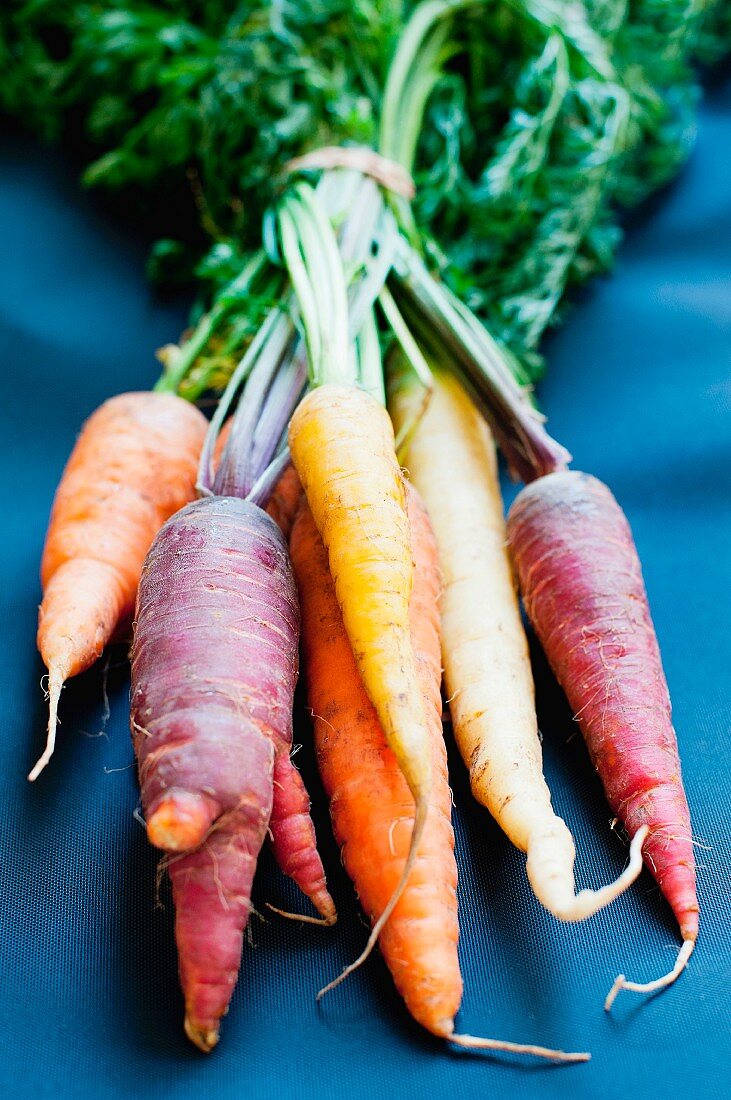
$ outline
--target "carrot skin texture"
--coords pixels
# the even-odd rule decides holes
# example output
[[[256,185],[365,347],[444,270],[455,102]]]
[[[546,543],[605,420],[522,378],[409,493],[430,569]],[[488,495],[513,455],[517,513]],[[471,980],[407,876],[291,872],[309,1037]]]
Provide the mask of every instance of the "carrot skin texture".
[[[141,392],[118,395],[101,405],[84,425],[64,471],[54,499],[41,565],[43,597],[39,612],[37,647],[48,669],[49,719],[46,747],[27,778],[34,781],[51,758],[55,744],[58,701],[65,680],[89,668],[101,654],[106,644],[129,629],[143,559],[157,531],[167,518],[193,498],[198,457],[206,431],[206,420],[198,410],[175,395]]]
[[[489,810],[511,841],[526,854],[526,871],[532,889],[542,904],[561,920],[584,920],[616,897],[641,872],[641,835],[637,839],[627,868],[619,879],[597,890],[576,891],[574,874],[575,846],[569,829],[552,808],[550,792],[544,779],[529,651],[506,545],[506,533],[495,446],[489,428],[458,380],[438,367],[432,373],[433,386],[428,406],[422,416],[423,388],[413,374],[392,375],[388,405],[398,431],[415,422],[403,460],[427,508],[438,547],[443,586],[441,598],[443,668],[454,737],[470,774],[472,792]]]
[[[298,474],[293,466],[288,466],[282,474],[273,491],[265,509],[281,529],[285,539],[289,540],[291,532],[300,504],[302,493],[302,489]]]
[[[266,733],[274,745],[288,744],[291,728],[291,706],[298,668],[299,611],[286,548],[279,529],[260,509],[234,498],[205,498],[188,505],[161,529],[150,551],[140,583],[132,659],[132,727],[139,764],[142,799],[145,811],[171,788],[198,791],[217,800],[220,812],[231,810],[237,804],[242,783],[247,774],[247,744],[240,731],[253,727]]]
[[[570,471],[543,476],[522,490],[507,517],[509,544],[527,612],[552,667],[576,716],[610,805],[632,836],[646,823],[650,831],[643,848],[644,859],[677,917],[683,939],[695,941],[698,931],[698,907],[690,816],[683,786],[676,738],[671,719],[670,699],[637,554],[627,520],[608,488],[591,476]]]
[[[277,755],[275,760],[273,802],[269,830],[273,853],[280,868],[312,902],[326,923],[334,923],[336,919],[335,905],[327,889],[325,871],[318,851],[315,831],[310,815],[310,801],[301,776],[289,757],[292,741],[291,723],[289,736],[277,743]],[[303,494],[298,475],[292,466],[288,466],[276,484],[265,510],[277,524],[287,541]],[[217,441],[214,462],[218,463],[229,435],[232,421],[228,420],[223,427]],[[204,808],[200,807],[198,817],[200,825],[204,824]],[[176,827],[180,827],[180,816],[176,813]]]
[[[258,855],[264,840],[272,802],[272,744],[263,733],[248,735],[251,784],[235,809],[222,817],[201,846],[191,852],[173,857],[168,865],[175,909],[175,927],[180,979],[185,998],[185,1030],[189,1038],[204,1052],[210,1051],[218,1040],[219,1020],[227,1012],[241,963],[244,931],[249,918],[251,890]]]
[[[273,805],[270,827],[273,854],[281,870],[288,875],[311,901],[326,923],[334,923],[336,919],[335,905],[327,889],[325,871],[318,851],[314,827],[310,814],[310,799],[300,774],[286,750],[281,748],[275,760]],[[276,484],[265,510],[273,518],[288,541],[302,499],[302,487],[294,466],[288,466]]]
[[[173,857],[169,865],[176,904],[176,934],[186,1006],[186,1032],[204,1050],[214,1045],[220,1017],[226,1012],[240,963],[242,937],[249,910],[251,879],[271,813],[275,753],[291,736],[292,703],[298,665],[299,609],[286,546],[277,525],[259,508],[235,498],[208,497],[187,506],[161,529],[149,553],[139,587],[132,661],[132,730],[138,762],[143,809],[147,815],[172,789],[215,802],[216,821],[197,850]]]
[[[325,872],[318,850],[314,827],[310,814],[310,800],[300,773],[291,760],[287,751],[280,750],[274,762],[274,781],[273,806],[269,829],[273,853],[280,868],[310,900],[326,924],[334,924],[337,917],[334,903],[327,889]]]
[[[332,821],[346,869],[354,882],[363,908],[373,924],[392,896],[407,858],[414,819],[414,801],[361,680],[344,626],[329,569],[327,554],[308,507],[303,508],[295,521],[290,546],[301,599],[303,622],[302,642],[309,699],[314,715],[315,741],[319,767],[330,802]],[[380,946],[398,989],[413,1017],[437,1036],[450,1036],[463,991],[457,955],[456,868],[445,751],[441,723],[439,615],[438,606],[439,581],[434,543],[423,508],[413,492],[408,493],[416,571],[409,613],[418,675],[428,726],[432,781],[427,822],[406,887],[380,935]]]
[[[396,754],[418,807],[417,828],[421,828],[432,774],[423,707],[409,631],[409,602],[413,580],[409,525],[405,504],[405,486],[394,452],[393,430],[386,410],[370,395],[353,387],[325,384],[307,394],[293,415],[289,430],[290,451],[317,527],[325,545],[346,632],[369,698],[373,702],[388,742]]]
[[[62,659],[66,678],[91,666],[120,623],[132,613],[143,561],[155,534],[166,519],[193,498],[198,456],[206,430],[205,417],[187,401],[168,394],[142,392],[117,395],[100,406],[85,423],[64,471],[54,501],[41,564],[41,577],[44,593],[39,619],[38,646],[47,664],[52,661],[61,622],[78,642]],[[89,570],[93,598],[84,598],[84,570]],[[78,614],[74,615],[74,594],[80,601]]]

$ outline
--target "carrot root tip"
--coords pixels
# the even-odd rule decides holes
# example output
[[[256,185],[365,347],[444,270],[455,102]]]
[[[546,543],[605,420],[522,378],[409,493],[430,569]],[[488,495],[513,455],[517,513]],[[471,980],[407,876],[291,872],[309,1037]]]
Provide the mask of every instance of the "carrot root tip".
[[[186,1014],[184,1024],[185,1034],[198,1049],[205,1053],[210,1053],[217,1044],[219,1039],[219,1034],[218,1029],[214,1028],[200,1027],[194,1024]]]
[[[151,844],[159,849],[177,852],[184,852],[200,846],[211,826],[220,813],[220,806],[213,800],[191,792],[177,790],[170,791],[159,800],[147,817],[146,826],[148,838]]]
[[[628,981],[623,973],[617,976],[606,998],[604,1006],[605,1011],[609,1012],[619,992],[624,989],[639,993],[651,994],[665,988],[674,983],[686,967],[695,946],[695,940],[685,939],[678,954],[675,964],[669,972],[661,977],[647,983],[639,983]]]
[[[566,922],[578,922],[594,915],[621,895],[639,877],[643,866],[642,847],[649,833],[648,825],[643,825],[636,833],[631,842],[627,867],[616,879],[597,890],[583,889],[574,895],[573,874],[571,865],[563,862],[560,876],[545,873],[544,858],[548,840],[553,839],[552,834],[542,834],[542,844],[529,845],[527,867],[528,877],[534,892],[543,905],[559,919]],[[549,871],[553,869],[549,863]]]
[[[65,677],[60,669],[50,666],[48,677],[48,689],[49,715],[46,744],[43,752],[28,775],[28,780],[32,782],[40,775],[50,760],[55,748],[56,732],[58,722],[57,715],[60,696],[65,681]]]
[[[530,1044],[519,1044],[507,1041],[450,1033],[443,1036],[450,1042],[463,1048],[476,1050],[483,1049],[531,1056],[564,1063],[576,1063],[590,1061],[591,1055],[587,1052],[567,1052]]]

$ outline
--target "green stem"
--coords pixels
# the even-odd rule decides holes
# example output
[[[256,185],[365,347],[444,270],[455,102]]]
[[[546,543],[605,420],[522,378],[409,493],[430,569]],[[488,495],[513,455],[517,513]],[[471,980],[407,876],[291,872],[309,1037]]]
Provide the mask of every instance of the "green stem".
[[[372,308],[367,313],[355,342],[358,380],[361,388],[365,390],[382,405],[386,405],[383,368],[379,336],[374,312]]]
[[[313,386],[329,383],[344,385],[356,385],[356,371],[348,331],[348,306],[346,280],[334,231],[313,190],[309,185],[300,182],[288,191],[280,201],[277,211],[281,250],[294,290],[305,335],[310,380]]]
[[[442,74],[445,65],[456,51],[456,46],[449,38],[453,19],[460,11],[485,4],[485,0],[428,0],[416,8],[400,38],[398,48],[389,68],[382,104],[378,149],[385,156],[399,163],[412,174],[419,136],[422,129],[426,105]],[[419,234],[409,200],[399,196],[391,196],[390,201],[403,232],[413,244],[419,240]]]
[[[387,286],[384,286],[379,297],[379,302],[385,318],[400,348],[406,362],[413,372],[420,384],[429,396],[433,390],[433,384],[432,373],[428,363]]]
[[[266,255],[262,251],[255,253],[238,276],[227,285],[219,295],[211,308],[200,320],[191,336],[181,348],[171,367],[165,370],[153,388],[157,392],[166,392],[177,393],[194,363],[220,325],[243,295],[252,288],[256,280],[264,270],[267,262]]]
[[[515,379],[499,346],[477,320],[465,319],[468,312],[462,304],[457,309],[449,292],[431,276],[417,252],[404,242],[399,264],[393,276],[397,299],[403,306],[424,346],[438,353],[440,362],[450,362],[489,421],[513,474],[527,481],[565,467],[570,458],[568,452],[547,433],[540,417]]]

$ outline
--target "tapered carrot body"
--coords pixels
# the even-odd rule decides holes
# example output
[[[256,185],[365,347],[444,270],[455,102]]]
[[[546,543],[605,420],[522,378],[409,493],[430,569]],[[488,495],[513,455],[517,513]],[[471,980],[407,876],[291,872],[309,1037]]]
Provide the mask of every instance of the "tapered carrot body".
[[[585,1061],[589,1055],[566,1053],[541,1047],[455,1034],[454,1021],[463,993],[458,957],[457,873],[451,817],[451,802],[441,722],[439,610],[440,579],[435,543],[423,505],[412,487],[407,488],[413,545],[414,575],[409,621],[428,730],[431,779],[428,817],[413,862],[410,851],[416,809],[402,772],[362,684],[345,629],[325,551],[309,508],[303,507],[295,521],[290,546],[301,602],[304,667],[313,717],[318,764],[328,796],[335,835],[342,848],[342,858],[374,930],[382,923],[410,863],[407,881],[385,923],[380,927],[379,944],[396,986],[415,1020],[434,1034],[466,1048],[501,1050],[565,1061]]]
[[[429,742],[409,630],[409,606],[413,571],[404,484],[394,452],[393,428],[385,409],[370,395],[353,387],[325,384],[311,391],[299,405],[290,423],[289,440],[292,459],[325,547],[344,624],[367,694],[376,709],[385,734],[419,806],[417,818],[425,805],[431,780]]]
[[[644,824],[650,828],[643,849],[645,860],[674,911],[684,939],[695,940],[698,930],[698,909],[690,817],[682,780],[676,737],[672,726],[669,694],[642,577],[640,564],[627,520],[609,490],[595,478],[576,472],[562,472],[538,479],[523,490],[511,508],[508,521],[509,542],[527,612],[580,725],[611,806],[632,836]]]
[[[530,659],[506,546],[506,531],[494,443],[489,428],[456,378],[435,368],[431,399],[411,436],[403,461],[428,510],[437,542],[443,581],[441,604],[444,679],[455,738],[470,773],[472,792],[488,809],[513,843],[527,855],[527,874],[538,899],[561,920],[583,919],[611,900],[641,872],[639,851],[623,879],[597,891],[585,890],[576,896],[573,871],[575,848],[569,829],[552,809],[550,792],[544,779]],[[412,373],[394,379],[388,405],[398,432],[415,419],[423,403],[423,389]]]
[[[48,746],[29,777],[35,779],[53,752],[58,698],[64,680],[90,667],[118,630],[129,625],[143,562],[155,534],[168,517],[193,498],[198,457],[206,430],[205,417],[186,401],[169,394],[143,392],[118,395],[101,405],[85,424],[64,471],[54,501],[41,566],[43,597],[40,609],[37,645],[49,672],[50,717]]]
[[[362,907],[373,924],[380,916],[397,886],[408,852],[414,819],[414,800],[364,689],[357,670],[330,575],[326,553],[308,507],[297,516],[290,545],[303,610],[302,644],[309,704],[312,709],[318,765],[330,803],[335,836],[342,848],[343,862],[356,887]],[[457,874],[451,818],[451,800],[441,722],[439,616],[438,608],[439,580],[434,543],[422,508],[414,502],[410,510],[416,568],[410,615],[412,638],[428,727],[431,788],[428,819],[406,887],[380,934],[380,948],[411,1014],[424,1026],[441,1037],[451,1033],[463,990],[457,955],[458,928],[456,892]]]
[[[273,745],[262,732],[248,731],[247,736],[247,776],[238,805],[218,820],[203,844],[191,852],[172,856],[166,864],[172,885],[180,980],[185,999],[185,1030],[190,1040],[204,1052],[210,1051],[218,1042],[221,1017],[227,1012],[240,969],[244,934],[250,913],[252,881],[266,830],[272,799]]]
[[[226,1011],[240,965],[242,937],[248,915],[252,875],[271,815],[275,759],[291,745],[292,701],[298,666],[299,609],[286,546],[279,528],[260,508],[236,498],[208,497],[187,506],[164,526],[153,543],[140,581],[132,659],[132,729],[138,763],[143,809],[155,842],[176,852],[169,864],[176,905],[176,934],[186,1009],[186,1033],[203,1049],[208,1051],[217,1039],[219,1019]],[[209,831],[186,838],[199,848],[181,854],[174,809],[189,804],[192,819]]]
[[[672,983],[684,969],[697,938],[699,916],[690,814],[682,782],[677,742],[672,723],[669,695],[637,554],[628,522],[608,488],[595,478],[576,472],[561,472],[542,477],[526,487],[514,502],[508,517],[509,542],[526,608],[551,665],[575,713],[611,807],[633,837],[644,827],[649,831],[642,847],[645,860],[676,916],[684,942],[675,965],[665,976],[645,984],[629,982],[619,974],[604,1004],[608,1010],[622,987],[649,993]]]
[[[325,923],[330,924],[336,921],[336,909],[327,888],[325,874],[310,813],[310,800],[300,774],[290,757],[292,742],[291,736],[277,741],[274,768],[273,802],[268,831],[274,855],[280,867],[312,902]],[[192,804],[184,792],[174,791],[148,820],[148,836],[158,846],[185,850],[199,843],[212,821],[209,804],[197,797]],[[276,483],[265,509],[288,540],[301,497],[302,491],[297,473],[290,464]],[[217,467],[230,433],[232,418],[224,424],[216,441],[214,462]]]
[[[327,889],[324,869],[317,847],[316,837],[310,813],[310,800],[299,771],[290,758],[291,738],[290,744],[279,751],[275,761],[273,806],[269,829],[274,855],[280,867],[312,902],[326,923],[334,923],[336,916],[334,904]],[[302,487],[294,467],[288,466],[278,481],[266,506],[266,511],[276,522],[285,538],[289,539],[302,496]]]
[[[317,840],[310,812],[310,800],[300,773],[289,756],[289,750],[280,748],[275,759],[273,778],[274,783],[273,804],[269,830],[273,854],[282,871],[290,877],[315,907],[325,924],[334,924],[336,919],[335,906],[327,888],[325,872],[317,846]],[[304,914],[303,919],[313,920]]]

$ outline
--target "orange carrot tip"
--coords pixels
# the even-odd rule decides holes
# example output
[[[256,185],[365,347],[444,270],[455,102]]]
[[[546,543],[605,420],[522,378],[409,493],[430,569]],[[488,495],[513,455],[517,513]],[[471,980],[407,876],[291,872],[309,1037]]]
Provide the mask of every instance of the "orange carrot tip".
[[[618,975],[606,998],[604,1006],[605,1011],[609,1012],[618,994],[623,990],[628,990],[639,993],[650,994],[661,990],[673,984],[686,967],[693,951],[695,946],[695,939],[685,939],[681,947],[673,967],[668,973],[657,979],[646,983],[639,983],[627,980],[624,974]]]
[[[171,790],[164,795],[147,815],[146,824],[148,838],[155,847],[169,851],[187,851],[198,846],[202,842],[211,826],[221,812],[221,807],[217,801],[199,793],[182,790]]]

